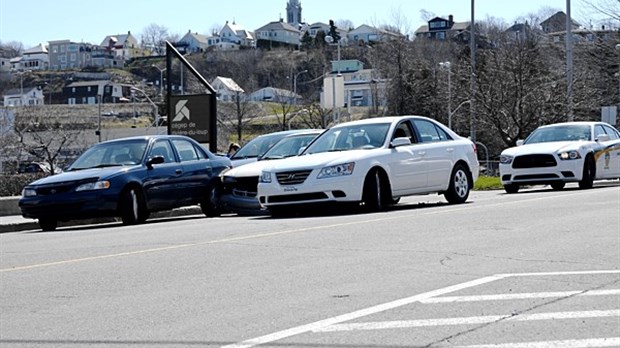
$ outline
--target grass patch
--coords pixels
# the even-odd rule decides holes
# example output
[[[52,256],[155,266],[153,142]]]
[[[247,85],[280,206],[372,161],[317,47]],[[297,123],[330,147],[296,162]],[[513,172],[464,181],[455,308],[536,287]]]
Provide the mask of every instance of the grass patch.
[[[499,177],[481,176],[479,176],[474,185],[474,190],[496,190],[503,189],[501,182]]]

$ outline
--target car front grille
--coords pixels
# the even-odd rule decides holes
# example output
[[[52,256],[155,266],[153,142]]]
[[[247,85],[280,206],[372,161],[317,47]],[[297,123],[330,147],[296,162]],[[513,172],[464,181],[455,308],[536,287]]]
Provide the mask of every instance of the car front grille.
[[[553,155],[545,154],[535,154],[531,155],[526,155],[515,157],[512,167],[516,169],[525,168],[534,168],[549,167],[553,167],[557,165],[557,161]]]
[[[255,197],[256,195],[258,184],[258,176],[252,177],[244,177],[236,178],[236,182],[229,184],[224,185],[230,188],[231,192],[235,195],[240,196],[246,196]]]
[[[311,173],[311,170],[306,170],[302,171],[294,171],[278,173],[276,175],[278,182],[282,185],[297,185],[303,183]]]
[[[66,184],[61,184],[46,186],[36,187],[36,191],[38,196],[45,196],[59,194],[68,192],[72,190],[73,190],[76,185],[75,183],[68,183]]]

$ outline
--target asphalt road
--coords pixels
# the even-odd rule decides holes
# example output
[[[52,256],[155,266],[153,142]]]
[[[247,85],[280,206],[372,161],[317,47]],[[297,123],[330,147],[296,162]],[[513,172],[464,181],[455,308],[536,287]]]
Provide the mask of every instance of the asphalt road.
[[[372,214],[335,213],[288,218],[222,216],[211,220],[198,216],[156,220],[136,227],[114,224],[60,229],[50,234],[37,231],[0,234],[0,347],[338,347],[471,347],[518,348],[555,347],[620,347],[620,185],[618,181],[585,191],[570,186],[560,193],[539,187],[511,195],[498,191],[472,193],[469,204],[449,205],[438,195],[409,198],[388,212]]]

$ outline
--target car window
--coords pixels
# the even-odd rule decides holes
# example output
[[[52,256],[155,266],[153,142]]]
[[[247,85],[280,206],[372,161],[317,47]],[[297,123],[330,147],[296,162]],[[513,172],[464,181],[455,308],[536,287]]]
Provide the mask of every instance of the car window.
[[[276,159],[289,157],[298,155],[301,148],[306,147],[318,134],[306,134],[300,135],[290,136],[282,139],[269,149],[264,155],[260,157],[261,160],[266,159]]]
[[[182,162],[198,160],[198,156],[194,147],[193,144],[188,141],[181,139],[173,139],[172,141],[174,146],[179,154],[180,160]]]
[[[602,125],[595,125],[594,130],[594,139],[597,139],[599,135],[601,135],[606,134],[606,133]]]
[[[452,138],[444,131],[438,127],[433,123],[429,121],[423,120],[413,120],[414,124],[420,134],[421,142],[429,142],[446,141]]]
[[[141,163],[146,149],[147,142],[144,140],[132,140],[130,141],[120,141],[104,143],[99,144],[92,147],[82,154],[74,163],[70,168],[72,170],[119,165],[129,165]]]
[[[276,143],[281,139],[287,134],[277,133],[273,134],[263,135],[255,138],[240,148],[231,158],[232,159],[254,158],[262,156],[268,150]]]
[[[408,121],[404,121],[406,122],[401,122],[396,128],[393,135],[392,139],[394,139],[400,137],[408,137],[413,144],[415,141],[415,137],[413,132]]]
[[[304,154],[318,153],[332,151],[346,151],[354,149],[371,149],[383,146],[387,136],[391,123],[369,123],[367,124],[354,124],[346,126],[334,127],[326,131],[308,146]]]
[[[151,150],[150,157],[161,156],[164,158],[165,163],[175,162],[174,153],[170,144],[167,140],[157,140]]]
[[[557,125],[555,126],[547,126],[538,128],[528,136],[524,143],[524,144],[528,144],[546,142],[569,141],[575,141],[584,140],[589,141],[591,140],[590,127],[589,125]]]
[[[609,126],[605,125],[604,124],[604,129],[609,136],[610,139],[620,139],[620,134],[616,130]]]

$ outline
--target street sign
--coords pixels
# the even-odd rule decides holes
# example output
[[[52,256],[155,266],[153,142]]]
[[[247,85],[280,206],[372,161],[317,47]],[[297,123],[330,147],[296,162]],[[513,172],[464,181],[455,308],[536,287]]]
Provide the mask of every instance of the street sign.
[[[184,135],[188,136],[201,143],[211,143],[213,131],[211,128],[211,117],[210,112],[213,95],[209,94],[202,94],[200,95],[176,95],[170,96],[170,101],[172,108],[172,114],[168,116],[170,125],[170,134]]]
[[[602,107],[601,117],[601,121],[615,126],[616,124],[617,110],[617,106],[606,106]]]

